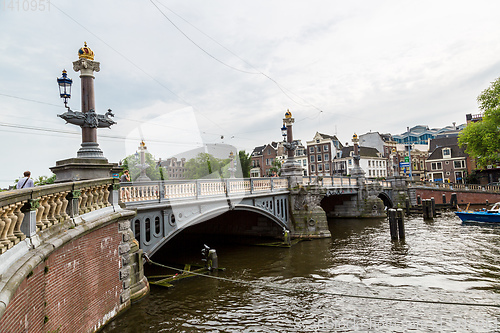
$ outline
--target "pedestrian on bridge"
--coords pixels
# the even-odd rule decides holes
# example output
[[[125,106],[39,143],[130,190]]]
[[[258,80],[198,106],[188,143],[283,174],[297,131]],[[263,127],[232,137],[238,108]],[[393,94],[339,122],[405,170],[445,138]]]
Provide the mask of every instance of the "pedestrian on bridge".
[[[20,189],[34,187],[34,181],[30,178],[31,174],[31,172],[29,171],[25,171],[24,173],[24,177],[19,180],[16,186],[16,189]]]

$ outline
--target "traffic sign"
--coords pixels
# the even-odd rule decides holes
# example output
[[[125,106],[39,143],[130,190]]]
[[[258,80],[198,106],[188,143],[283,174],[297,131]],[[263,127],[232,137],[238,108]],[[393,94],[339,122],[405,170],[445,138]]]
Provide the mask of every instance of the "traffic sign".
[[[408,162],[400,162],[399,164],[400,168],[405,167],[410,167],[410,163]]]
[[[409,156],[405,156],[405,162],[409,162]]]

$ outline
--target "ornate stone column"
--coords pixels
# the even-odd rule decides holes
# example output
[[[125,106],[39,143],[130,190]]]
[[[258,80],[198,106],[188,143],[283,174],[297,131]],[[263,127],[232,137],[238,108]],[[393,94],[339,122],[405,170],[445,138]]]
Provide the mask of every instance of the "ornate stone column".
[[[295,161],[295,150],[297,147],[297,143],[293,141],[293,137],[292,124],[294,123],[294,119],[291,112],[288,109],[285,114],[285,118],[283,119],[283,123],[287,130],[287,139],[285,144],[284,142],[284,146],[287,151],[287,158],[281,169],[281,176],[288,178],[290,188],[296,187],[297,185],[302,183],[302,168],[299,162]]]

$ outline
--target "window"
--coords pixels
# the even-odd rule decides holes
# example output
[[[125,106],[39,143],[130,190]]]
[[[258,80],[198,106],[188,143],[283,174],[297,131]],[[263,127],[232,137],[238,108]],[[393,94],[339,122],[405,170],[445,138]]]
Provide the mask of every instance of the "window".
[[[316,152],[319,153],[321,152],[321,146],[316,146]]]
[[[315,155],[310,155],[310,162],[313,163],[315,162]]]
[[[314,153],[314,147],[310,147],[309,149],[310,153]]]
[[[306,166],[307,164],[307,160],[305,159],[303,159],[303,166]]]
[[[369,159],[368,161],[368,167],[372,166],[371,165],[371,161]]]
[[[323,170],[323,165],[322,164],[318,164],[318,172],[322,172]]]
[[[325,163],[324,165],[324,169],[325,171],[329,171],[330,169],[330,164],[329,163]]]
[[[373,170],[368,170],[369,171],[369,175],[371,178],[371,171]]]
[[[313,164],[309,167],[311,167],[311,172],[315,172],[315,165]]]
[[[431,169],[434,170],[441,170],[442,168],[442,163],[440,162],[435,162],[431,163]]]
[[[267,153],[269,156],[271,154],[271,150],[272,149],[268,148]]]
[[[317,156],[317,162],[321,162],[322,160],[322,156],[323,155],[319,154]]]
[[[351,158],[348,162],[349,165],[352,165],[352,161]]]
[[[329,161],[329,154],[327,153],[328,154],[324,154],[324,161]]]
[[[451,157],[451,149],[449,148],[444,148],[442,151],[443,157]]]
[[[465,161],[463,160],[459,160],[461,161],[454,161],[454,168],[456,169],[461,168],[465,168]]]
[[[325,152],[329,151],[329,146],[328,145],[324,145],[323,147],[323,151]]]

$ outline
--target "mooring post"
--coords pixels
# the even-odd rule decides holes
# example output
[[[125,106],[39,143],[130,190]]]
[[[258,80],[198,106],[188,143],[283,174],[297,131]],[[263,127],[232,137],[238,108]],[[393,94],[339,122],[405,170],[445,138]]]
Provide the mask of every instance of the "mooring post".
[[[406,215],[409,216],[410,214],[410,202],[409,198],[406,198],[405,201],[405,205]]]
[[[432,203],[430,199],[426,199],[424,200],[425,204],[425,208],[423,210],[423,219],[426,220],[433,220],[432,205]]]
[[[392,241],[396,241],[398,240],[397,227],[397,213],[396,209],[389,209],[389,220],[391,239]]]
[[[427,199],[423,199],[422,202],[422,215],[424,220],[427,220],[428,218],[427,201]]]
[[[434,197],[431,197],[431,208],[432,216],[433,218],[437,216],[436,214],[435,201]]]
[[[398,230],[399,236],[399,238],[402,242],[405,238],[404,217],[403,211],[402,209],[397,209],[397,213],[396,215]]]

